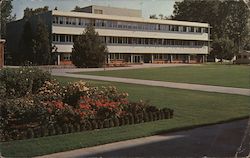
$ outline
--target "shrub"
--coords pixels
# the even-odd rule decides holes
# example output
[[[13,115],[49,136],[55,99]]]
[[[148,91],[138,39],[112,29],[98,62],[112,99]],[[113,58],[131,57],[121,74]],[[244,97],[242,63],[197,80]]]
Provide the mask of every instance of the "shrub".
[[[80,80],[80,81],[68,84],[64,89],[64,95],[63,102],[68,104],[74,107],[76,106],[81,96],[83,96],[87,95],[89,91],[89,87],[87,86],[86,82],[84,82]]]
[[[68,124],[69,132],[70,133],[76,132],[74,130],[74,126],[72,124]]]
[[[119,120],[119,125],[121,126],[125,125],[125,121],[124,117],[120,117]]]
[[[133,114],[129,114],[131,115],[128,115],[129,119],[129,123],[132,124],[134,124],[135,123]]]
[[[124,116],[124,121],[125,125],[126,125],[130,124],[129,117],[128,116]]]
[[[30,127],[27,131],[27,138],[30,138],[28,139],[33,138],[34,138],[34,132]]]
[[[110,128],[115,126],[114,125],[113,119],[109,119],[109,126]]]
[[[94,119],[92,122],[92,128],[94,129],[98,129],[98,124]]]
[[[119,126],[119,120],[116,116],[115,118],[113,118],[114,125],[115,127]]]
[[[69,133],[69,128],[67,124],[64,124],[62,127],[62,133],[65,134]]]
[[[55,133],[58,135],[63,134],[62,128],[58,125],[55,125]],[[51,131],[51,133],[52,133],[52,132]]]
[[[85,129],[88,130],[92,130],[93,129],[92,126],[91,122],[87,120],[85,123]]]
[[[74,129],[76,132],[80,132],[81,130],[80,125],[77,123],[74,124]]]
[[[144,122],[148,122],[149,121],[149,117],[147,112],[144,112],[143,114],[143,118]]]
[[[109,120],[107,119],[105,119],[103,125],[104,128],[109,128],[110,127]]]
[[[98,121],[98,128],[100,129],[104,128],[104,123],[102,121]]]
[[[41,126],[40,131],[41,129],[41,135],[42,137],[47,136],[48,136],[49,132],[47,128],[45,126]],[[55,130],[53,126],[53,135],[55,135]]]
[[[39,69],[35,68],[28,68],[24,67],[24,68],[13,69],[7,68],[0,70],[0,79],[1,85],[5,85],[5,93],[6,93],[5,97],[9,98],[18,97],[22,97],[28,94],[32,94],[37,93],[38,89],[42,86],[45,81],[49,81],[51,80],[51,76],[49,73]]]

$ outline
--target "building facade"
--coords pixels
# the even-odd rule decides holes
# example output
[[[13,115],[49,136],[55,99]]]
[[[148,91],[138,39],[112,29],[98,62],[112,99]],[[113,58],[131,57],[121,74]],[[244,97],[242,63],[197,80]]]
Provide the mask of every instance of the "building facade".
[[[54,10],[39,16],[46,22],[50,31],[51,39],[51,45],[55,48],[53,53],[57,55],[57,61],[56,63],[60,65],[71,64],[71,55],[74,39],[81,34],[82,34],[87,25],[93,25],[98,33],[102,41],[107,44],[107,47],[109,52],[107,61],[109,64],[130,63],[134,64],[139,63],[201,63],[206,61],[206,57],[209,52],[210,34],[210,24],[193,22],[168,20],[150,19],[145,19],[141,17],[141,10],[134,10],[109,7],[91,6],[74,11],[68,12]],[[37,19],[33,17],[33,21]]]

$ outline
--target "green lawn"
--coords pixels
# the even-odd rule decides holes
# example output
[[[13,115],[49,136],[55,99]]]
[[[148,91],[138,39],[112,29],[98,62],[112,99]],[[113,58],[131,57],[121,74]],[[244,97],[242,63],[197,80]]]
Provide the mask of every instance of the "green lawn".
[[[139,124],[92,131],[69,134],[42,138],[1,143],[1,152],[3,156],[14,157],[28,156],[41,155],[74,149],[108,143],[118,141],[141,137],[153,135],[158,133],[167,132],[183,128],[198,126],[207,124],[211,124],[242,117],[250,115],[250,97],[235,95],[213,93],[194,91],[175,89],[163,88],[147,86],[127,84],[102,82],[96,81],[91,81],[90,84],[95,85],[113,85],[117,86],[119,90],[129,92],[131,100],[140,100],[138,99],[150,100],[152,104],[161,107],[168,107],[175,110],[175,114],[173,119]],[[78,80],[77,79],[57,77],[56,78],[64,83],[68,81]]]
[[[176,67],[154,68],[137,69],[131,70],[115,70],[111,71],[89,72],[82,72],[81,74],[97,75],[104,76],[109,76],[127,78],[145,79],[150,80],[168,81],[172,82],[193,83],[200,84],[215,85],[231,87],[250,88],[250,66],[242,65],[235,65],[205,64],[201,66],[190,66]]]

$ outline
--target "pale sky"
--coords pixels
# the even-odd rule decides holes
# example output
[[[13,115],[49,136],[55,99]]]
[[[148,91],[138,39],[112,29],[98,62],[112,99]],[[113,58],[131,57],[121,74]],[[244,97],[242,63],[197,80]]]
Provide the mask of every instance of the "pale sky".
[[[173,6],[176,0],[13,0],[13,9],[12,14],[16,14],[17,15],[17,19],[19,19],[23,17],[23,10],[27,7],[32,8],[36,8],[45,6],[49,6],[50,11],[51,10],[55,8],[56,5],[58,9],[58,10],[67,11],[73,10],[76,5],[83,7],[91,5],[97,5],[108,6],[124,8],[137,9],[142,10],[142,14],[144,18],[148,18],[149,16],[150,15],[155,14],[157,15],[162,14],[166,16],[168,16],[172,15],[173,10]]]

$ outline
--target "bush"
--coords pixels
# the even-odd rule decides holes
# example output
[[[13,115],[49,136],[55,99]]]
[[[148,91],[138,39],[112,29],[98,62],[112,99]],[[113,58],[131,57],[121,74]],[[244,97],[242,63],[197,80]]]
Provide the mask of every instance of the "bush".
[[[109,124],[109,120],[107,119],[105,119],[103,123],[103,127],[105,128],[109,128],[110,127]]]
[[[116,116],[115,118],[113,118],[114,125],[115,127],[119,126],[119,120]]]
[[[22,97],[26,95],[31,94],[37,93],[38,89],[42,86],[45,81],[49,81],[51,80],[51,76],[49,73],[36,68],[27,68],[23,68],[13,69],[7,68],[0,70],[0,80],[1,84],[0,85],[5,87],[5,97],[10,98]]]
[[[94,119],[92,122],[92,129],[98,129],[98,124]]]
[[[30,127],[27,131],[27,137],[28,139],[33,138],[34,138],[34,132]]]

